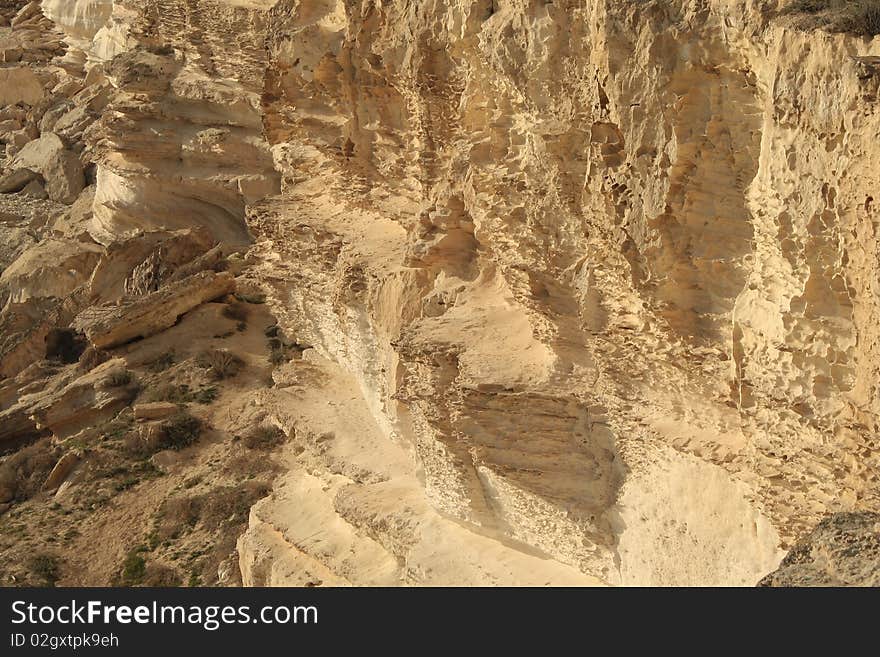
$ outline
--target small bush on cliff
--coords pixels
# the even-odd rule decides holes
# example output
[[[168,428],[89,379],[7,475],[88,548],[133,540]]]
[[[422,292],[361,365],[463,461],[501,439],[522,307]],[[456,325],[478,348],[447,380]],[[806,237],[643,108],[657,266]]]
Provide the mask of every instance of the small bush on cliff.
[[[136,549],[128,553],[122,567],[122,582],[124,585],[131,586],[141,583],[146,573],[146,564],[145,559],[140,555],[141,549]]]
[[[122,369],[111,372],[106,379],[106,385],[109,387],[120,387],[128,385],[132,382],[133,378],[131,371]]]
[[[159,354],[148,364],[148,368],[150,371],[158,373],[166,370],[174,364],[175,358],[175,353],[172,349]]]
[[[794,0],[783,9],[782,14],[794,17],[796,26],[801,29],[823,29],[830,32],[850,33],[855,35],[872,37],[880,34],[880,0]]]
[[[215,349],[211,349],[202,352],[196,359],[196,363],[201,367],[208,369],[213,378],[218,379],[232,378],[238,373],[243,365],[243,361],[238,356],[227,351]]]
[[[203,428],[201,420],[185,412],[181,412],[173,416],[161,424],[163,434],[162,447],[170,449],[179,450],[194,444],[198,439]]]
[[[60,576],[60,561],[56,555],[48,553],[40,553],[35,555],[29,560],[28,564],[31,574],[45,586],[54,587]]]
[[[286,437],[283,431],[277,427],[269,425],[257,427],[243,437],[243,442],[246,447],[253,449],[270,450],[283,443]]]

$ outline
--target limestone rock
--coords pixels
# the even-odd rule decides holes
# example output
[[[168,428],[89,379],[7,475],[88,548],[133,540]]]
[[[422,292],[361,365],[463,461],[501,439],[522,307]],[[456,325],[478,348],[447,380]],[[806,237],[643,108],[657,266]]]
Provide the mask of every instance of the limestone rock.
[[[271,494],[254,506],[238,547],[238,567],[246,584],[548,584],[753,585],[830,512],[880,512],[880,248],[877,244],[880,122],[877,38],[805,28],[770,0],[531,2],[294,2],[270,0],[49,0],[1,6],[0,59],[39,85],[0,112],[6,172],[25,167],[43,176],[51,199],[70,201],[78,188],[74,157],[93,183],[68,212],[21,194],[0,196],[3,275],[0,323],[0,420],[28,438],[104,418],[73,410],[80,403],[120,404],[97,379],[63,393],[74,373],[36,374],[47,336],[72,324],[109,349],[147,335],[152,356],[167,347],[159,332],[188,336],[188,322],[222,323],[211,339],[266,345],[256,321],[235,322],[236,307],[191,309],[237,286],[250,315],[272,323],[269,352],[253,356],[277,385],[226,397],[230,406],[214,413],[239,434],[266,423],[284,429],[284,470]],[[872,581],[870,570],[843,564],[849,552],[872,554],[847,520],[823,528],[816,547],[795,550],[774,581]],[[46,425],[33,410],[36,398],[58,405]]]
[[[157,420],[164,419],[180,411],[178,405],[170,402],[146,402],[137,404],[133,407],[134,417],[138,420]]]
[[[96,244],[67,239],[49,238],[26,250],[0,274],[0,298],[10,299],[20,304],[33,297],[50,297],[63,298],[71,294],[74,290],[88,282],[103,252],[103,248]]]
[[[42,488],[47,491],[52,491],[59,488],[78,464],[80,460],[79,455],[72,451],[69,451],[60,458],[48,476]]]
[[[15,157],[12,163],[12,167],[28,168],[38,172],[46,179],[46,190],[50,198],[61,203],[72,204],[85,186],[83,168],[77,155],[66,149],[63,141],[55,133],[46,133],[37,140],[27,144]]]
[[[230,275],[223,273],[203,272],[168,285],[146,296],[123,302],[116,306],[93,307],[85,310],[77,316],[72,325],[76,328],[83,331],[94,346],[103,349],[120,345],[140,337],[146,337],[173,326],[180,316],[200,305],[231,293],[235,288],[235,281]]]

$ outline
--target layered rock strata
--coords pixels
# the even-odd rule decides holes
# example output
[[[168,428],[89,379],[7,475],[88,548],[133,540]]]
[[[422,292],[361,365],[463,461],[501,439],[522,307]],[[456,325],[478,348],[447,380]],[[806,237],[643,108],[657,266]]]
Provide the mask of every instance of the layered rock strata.
[[[273,371],[272,387],[258,397],[263,413],[288,435],[287,472],[270,496],[256,505],[238,550],[244,582],[256,584],[458,584],[477,583],[754,584],[829,512],[876,512],[880,508],[877,206],[880,62],[877,39],[799,29],[773,0],[556,0],[304,1],[296,0],[84,0],[43,5],[58,28],[44,28],[43,62],[0,69],[28,80],[3,116],[9,174],[44,186],[50,201],[70,202],[78,183],[25,157],[43,140],[78,158],[88,199],[63,227],[106,259],[125,250],[104,289],[85,264],[65,290],[92,282],[62,308],[23,285],[6,293],[9,334],[28,335],[103,312],[118,326],[128,310],[195,278],[151,286],[150,235],[198,226],[206,243],[251,247],[237,287],[263,294],[278,322],[273,339],[299,357]],[[26,355],[8,358],[6,376],[20,375]],[[26,6],[16,14],[18,22],[49,20]],[[2,353],[31,354],[23,336]],[[60,72],[79,66],[75,84],[64,87]]]

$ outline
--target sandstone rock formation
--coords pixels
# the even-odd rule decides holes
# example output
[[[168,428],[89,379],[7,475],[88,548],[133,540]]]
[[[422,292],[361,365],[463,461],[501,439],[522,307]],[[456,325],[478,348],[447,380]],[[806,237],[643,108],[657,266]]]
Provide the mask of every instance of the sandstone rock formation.
[[[201,272],[143,297],[113,306],[96,306],[85,309],[72,321],[71,326],[82,331],[95,347],[101,349],[119,346],[138,338],[148,337],[173,326],[182,315],[200,305],[231,293],[234,289],[234,279],[225,273]]]
[[[880,512],[880,368],[878,222],[880,40],[840,18],[806,22],[785,0],[382,0],[46,0],[11,3],[0,31],[0,138],[6,147],[0,189],[0,358],[0,441],[86,440],[89,419],[78,403],[130,414],[129,399],[97,384],[106,364],[81,372],[41,365],[50,332],[64,329],[155,379],[157,361],[183,380],[162,400],[138,400],[134,415],[152,419],[152,403],[190,404],[206,384],[165,358],[171,336],[185,336],[190,369],[201,346],[245,351],[243,383],[218,385],[226,403],[204,412],[220,436],[243,438],[261,426],[281,462],[271,490],[256,500],[234,554],[211,566],[216,581],[252,584],[475,584],[754,585],[794,549],[771,582],[866,583],[870,576],[782,574],[806,562],[800,540],[822,521],[814,539],[823,545],[827,514]],[[168,453],[156,461],[184,479],[187,460]],[[811,551],[811,559],[837,560],[825,547]],[[78,467],[61,496],[76,493]],[[260,337],[249,314],[266,322]]]

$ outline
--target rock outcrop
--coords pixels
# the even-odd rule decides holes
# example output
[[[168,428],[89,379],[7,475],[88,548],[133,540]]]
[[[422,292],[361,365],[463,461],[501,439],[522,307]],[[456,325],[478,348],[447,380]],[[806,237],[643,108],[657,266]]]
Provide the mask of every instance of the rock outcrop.
[[[138,338],[148,337],[173,326],[183,314],[204,303],[231,294],[235,288],[234,278],[225,273],[201,272],[141,297],[112,306],[92,306],[82,311],[70,325],[83,332],[95,348],[103,349],[117,347]]]
[[[69,430],[22,405],[19,393],[52,330],[81,330],[94,348],[125,352],[174,332],[188,318],[221,311],[203,304],[225,298],[228,321],[210,340],[235,339],[247,330],[247,303],[273,315],[266,332],[269,374],[223,412],[223,426],[240,437],[265,422],[283,435],[284,471],[250,513],[249,528],[238,538],[238,567],[244,584],[491,584],[755,585],[821,521],[815,542],[839,526],[822,518],[866,518],[880,510],[880,254],[878,246],[880,39],[810,26],[775,0],[450,0],[359,2],[340,0],[47,0],[15,4],[0,35],[0,138],[6,146],[0,201],[13,209],[0,242],[0,363],[4,416],[26,440]],[[795,548],[771,582],[867,583],[871,576],[839,564],[827,575],[783,574],[812,560],[838,563],[837,548]]]
[[[834,514],[825,519],[808,535],[799,540],[781,563],[778,569],[761,580],[759,586],[777,587],[812,586],[880,586],[880,514],[873,512],[851,512]]]

